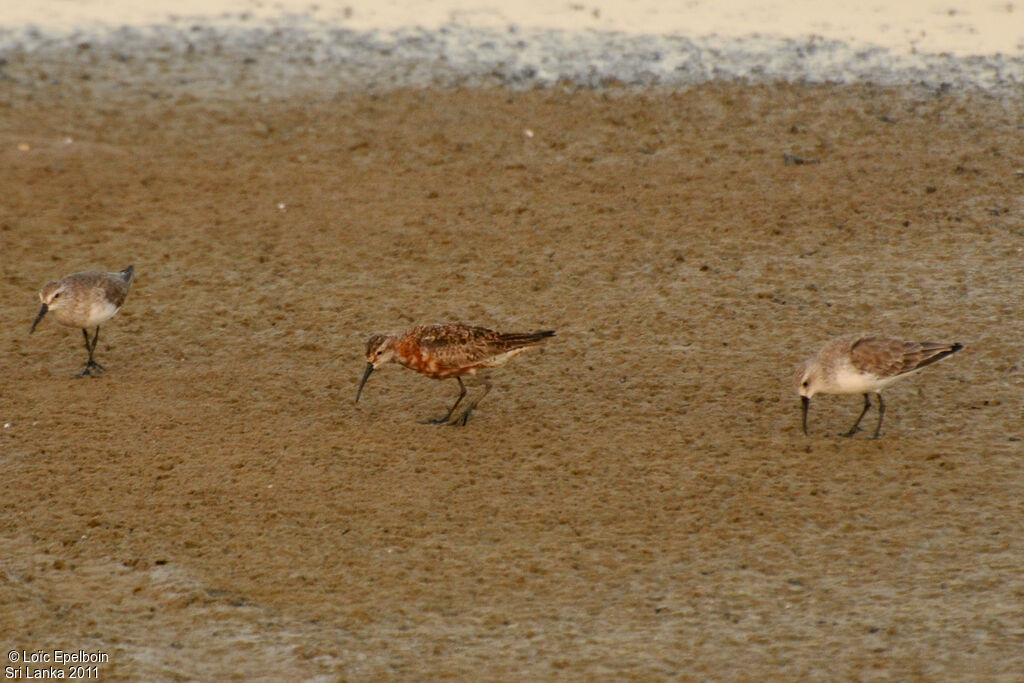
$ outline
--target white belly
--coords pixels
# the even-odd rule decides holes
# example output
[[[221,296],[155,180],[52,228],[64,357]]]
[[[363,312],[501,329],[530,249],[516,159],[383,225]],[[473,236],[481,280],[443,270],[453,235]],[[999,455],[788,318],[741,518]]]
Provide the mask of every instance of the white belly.
[[[906,375],[898,375],[890,377],[880,378],[873,375],[858,372],[852,368],[843,368],[836,373],[833,393],[841,394],[858,394],[878,392],[893,382]]]
[[[525,347],[514,349],[492,357],[481,364],[485,367],[497,367],[503,365],[511,359],[517,356],[527,349]]]
[[[86,306],[79,306],[69,309],[58,309],[53,312],[58,322],[67,326],[83,328],[91,328],[102,324],[116,314],[119,308],[104,298],[96,301],[92,301]]]

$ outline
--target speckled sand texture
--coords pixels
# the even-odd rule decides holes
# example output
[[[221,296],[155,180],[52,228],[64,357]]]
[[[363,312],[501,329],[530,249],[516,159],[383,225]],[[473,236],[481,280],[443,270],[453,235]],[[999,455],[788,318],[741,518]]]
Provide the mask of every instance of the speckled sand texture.
[[[266,102],[138,95],[93,99],[88,84],[34,87],[30,96],[1,83],[0,182],[7,190],[1,226],[0,297],[7,302],[0,337],[0,463],[4,476],[0,631],[12,647],[101,649],[112,653],[105,675],[124,678],[313,677],[648,678],[675,675],[722,678],[1011,677],[1022,669],[1022,362],[1019,300],[1022,266],[1020,106],[1007,100],[940,95],[912,99],[878,87],[706,86],[676,94],[599,91],[412,90]],[[556,328],[560,336],[495,373],[496,387],[464,430],[416,423],[447,405],[456,389],[397,368],[381,371],[359,405],[352,403],[369,334],[449,318],[508,328]],[[838,439],[860,397],[817,399],[811,438],[802,436],[791,370],[832,334],[861,328],[962,341],[968,348],[926,374],[893,387],[882,440]],[[29,338],[37,285],[70,268],[130,263],[138,269],[131,297],[100,338],[104,376],[74,381],[83,353],[77,331],[46,325]],[[785,152],[814,163],[785,165]]]

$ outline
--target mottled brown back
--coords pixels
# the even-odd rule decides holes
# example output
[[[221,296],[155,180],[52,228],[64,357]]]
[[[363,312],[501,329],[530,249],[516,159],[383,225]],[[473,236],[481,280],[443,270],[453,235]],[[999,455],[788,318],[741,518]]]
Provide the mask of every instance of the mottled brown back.
[[[123,270],[115,273],[99,271],[86,271],[67,276],[65,280],[73,280],[76,287],[97,288],[101,290],[105,298],[119,308],[123,305],[129,291],[133,279],[134,269],[132,265]]]
[[[113,278],[105,277],[101,280],[100,284],[107,299],[119,308],[123,305],[131,285],[133,274],[133,267],[129,268],[119,273],[120,277]]]
[[[854,367],[863,372],[868,372],[880,377],[891,377],[915,371],[944,358],[963,348],[962,344],[954,344],[930,342],[911,342],[883,336],[866,336],[855,341],[850,350],[850,358]]]
[[[554,335],[555,331],[547,331],[527,333],[501,333],[486,328],[456,323],[421,326],[409,331],[405,336],[415,338],[422,352],[432,355],[442,363],[471,363],[484,360],[506,352],[539,344],[549,337]]]

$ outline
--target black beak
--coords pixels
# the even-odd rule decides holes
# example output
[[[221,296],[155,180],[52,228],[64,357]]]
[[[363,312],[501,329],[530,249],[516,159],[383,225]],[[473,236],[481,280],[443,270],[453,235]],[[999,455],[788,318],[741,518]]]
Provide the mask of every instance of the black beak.
[[[47,304],[43,303],[37,316],[30,330],[30,334],[32,334],[36,328],[36,327],[48,311],[48,307]]]
[[[810,398],[801,395],[803,418],[803,432],[805,436],[808,434],[807,429],[807,423],[808,411],[810,402]]]
[[[357,395],[355,401],[358,402],[363,388],[374,369],[373,363],[368,362],[363,376],[357,391]]]

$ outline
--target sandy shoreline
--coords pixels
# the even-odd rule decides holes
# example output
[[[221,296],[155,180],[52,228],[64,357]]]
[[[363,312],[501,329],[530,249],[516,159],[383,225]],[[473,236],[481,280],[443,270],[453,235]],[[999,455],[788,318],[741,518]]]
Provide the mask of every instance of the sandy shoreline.
[[[32,3],[9,3],[0,14],[0,26],[11,28],[31,27],[54,36],[127,27],[201,25],[226,30],[234,29],[375,31],[385,34],[395,31],[440,32],[457,28],[527,31],[543,30],[570,33],[617,33],[629,36],[719,37],[733,40],[760,37],[845,43],[855,48],[880,48],[899,53],[949,54],[961,56],[1024,55],[1024,32],[1018,19],[1022,8],[1014,2],[980,3],[969,0],[906,0],[900,3],[852,4],[824,3],[807,0],[690,0],[684,4],[659,0],[588,0],[578,3],[554,3],[543,0],[446,0],[426,3],[419,0],[350,0],[344,3],[313,4],[304,0],[155,0],[143,3],[132,0],[37,0]]]
[[[107,652],[99,680],[342,679],[845,679],[1010,680],[1024,670],[1022,471],[1024,364],[1021,323],[1024,150],[1020,55],[942,56],[821,39],[706,37],[461,26],[440,30],[328,30],[291,19],[287,25],[243,30],[182,20],[154,28],[54,34],[0,28],[0,299],[6,302],[0,334],[0,557],[0,638],[8,650]],[[369,335],[447,319],[505,329],[557,329],[558,336],[494,374],[495,386],[465,430],[419,424],[451,400],[454,388],[396,368],[376,374],[359,405],[353,402]],[[861,329],[965,343],[962,353],[889,391],[883,439],[838,438],[860,407],[859,397],[815,399],[809,438],[802,435],[791,370],[832,335]],[[122,311],[104,327],[98,355],[109,370],[99,379],[73,380],[84,358],[80,334],[47,321],[30,337],[38,286],[69,271],[131,265],[138,277]]]
[[[1,222],[0,297],[9,303],[0,332],[0,465],[4,473],[0,631],[14,648],[110,651],[104,677],[124,679],[303,678],[856,678],[874,674],[900,678],[1012,677],[1021,670],[1021,414],[1024,359],[1019,344],[1021,109],[1016,100],[938,92],[921,98],[878,87],[709,84],[678,93],[602,90],[414,89],[260,101],[259,95],[157,98],[143,88],[104,89],[96,78],[63,84],[0,82],[0,181],[7,190]],[[399,369],[381,373],[358,406],[353,401],[366,337],[417,323],[453,319],[506,328],[552,327],[556,340],[510,364],[465,430],[418,424],[451,400],[452,388]],[[857,397],[815,401],[811,437],[802,436],[791,368],[833,334],[864,327],[967,344],[957,357],[890,391],[883,439],[838,439],[860,404]],[[77,332],[47,324],[28,337],[39,284],[74,268],[136,266],[138,278],[123,310],[105,327],[98,354],[109,370],[97,380],[73,380],[84,356]],[[786,166],[786,152],[817,163]]]
[[[199,97],[212,92],[228,93],[235,82],[258,80],[258,86],[267,96],[305,94],[326,88],[382,90],[406,87],[499,86],[521,89],[564,83],[585,87],[626,86],[683,88],[713,81],[873,84],[941,89],[979,89],[1012,94],[1024,83],[1024,57],[1001,55],[961,57],[945,54],[902,54],[876,47],[854,47],[846,43],[819,39],[632,36],[620,33],[572,33],[549,30],[509,30],[453,26],[437,31],[410,29],[390,32],[326,29],[298,24],[287,28],[221,29],[210,26],[159,26],[74,34],[56,39],[31,31],[0,31],[4,76],[18,80],[26,78],[23,70],[41,66],[81,77],[97,67],[116,75],[115,82],[139,83],[190,90]]]
[[[0,58],[7,60],[0,73],[19,79],[21,63],[88,67],[99,65],[120,81],[139,82],[165,76],[164,86],[191,85],[196,96],[212,91],[234,92],[224,85],[257,77],[265,94],[308,94],[327,87],[383,89],[464,85],[528,88],[565,82],[584,87],[618,86],[685,88],[712,81],[872,84],[893,87],[976,89],[1013,93],[1024,83],[1024,30],[1015,27],[1016,7],[923,0],[871,7],[829,8],[799,0],[765,4],[755,0],[733,0],[727,3],[596,0],[581,4],[522,3],[512,1],[428,3],[390,0],[323,6],[291,0],[267,4],[251,0],[218,0],[212,3],[67,2],[44,0],[9,8],[0,19]]]

